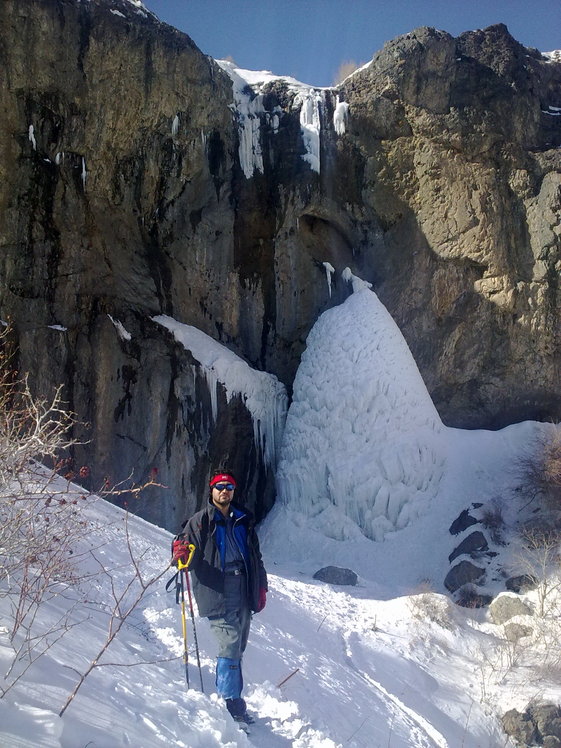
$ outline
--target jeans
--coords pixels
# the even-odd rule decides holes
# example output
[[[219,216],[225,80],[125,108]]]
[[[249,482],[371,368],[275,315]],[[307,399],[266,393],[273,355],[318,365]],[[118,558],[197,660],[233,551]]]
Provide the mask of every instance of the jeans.
[[[224,588],[226,612],[223,616],[209,619],[212,632],[218,641],[218,649],[216,675],[216,685],[218,693],[227,699],[240,698],[243,685],[241,662],[248,640],[251,618],[247,597],[246,575],[242,574],[236,575],[226,573]]]

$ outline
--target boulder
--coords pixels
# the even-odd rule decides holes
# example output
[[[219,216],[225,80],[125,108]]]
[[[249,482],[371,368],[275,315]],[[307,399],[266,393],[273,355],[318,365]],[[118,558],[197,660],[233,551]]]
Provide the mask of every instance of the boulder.
[[[538,703],[530,706],[522,713],[513,708],[503,715],[502,720],[503,729],[519,746],[524,747],[535,745],[541,745],[556,748],[561,744],[561,709],[558,705],[549,703]]]
[[[468,555],[475,557],[488,550],[488,543],[484,534],[480,531],[473,532],[463,540],[449,556],[449,561],[450,563],[460,555]]]
[[[539,733],[535,724],[531,717],[527,712],[521,713],[515,709],[511,709],[503,715],[502,720],[503,730],[521,746],[531,746],[539,739]]]
[[[549,703],[542,703],[534,705],[528,707],[527,711],[536,725],[539,732],[542,737],[551,736],[561,740],[561,709],[558,705]]]
[[[485,574],[485,569],[479,567],[467,560],[463,560],[453,567],[446,576],[444,582],[445,587],[451,592],[459,590],[463,585],[480,580]]]
[[[453,535],[457,535],[465,531],[469,527],[479,522],[476,518],[469,514],[469,510],[465,509],[460,514],[454,521],[449,528],[449,532]]]
[[[313,576],[313,578],[330,584],[355,586],[357,584],[358,578],[357,574],[350,569],[333,566],[327,566],[317,571]]]
[[[491,620],[498,625],[505,623],[515,616],[524,615],[532,615],[532,610],[528,604],[518,597],[509,593],[503,593],[496,597],[491,604],[489,609]]]
[[[468,585],[459,590],[458,594],[455,600],[455,602],[458,606],[471,609],[483,608],[488,606],[492,601],[492,596],[480,593]]]

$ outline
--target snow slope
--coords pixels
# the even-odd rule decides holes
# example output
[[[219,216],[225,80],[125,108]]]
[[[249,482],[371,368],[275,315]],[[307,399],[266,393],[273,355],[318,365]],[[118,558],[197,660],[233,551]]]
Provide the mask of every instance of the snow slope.
[[[83,581],[73,588],[65,587],[42,614],[46,625],[73,601],[82,600],[73,615],[83,622],[47,652],[0,702],[0,743],[4,748],[97,746],[102,748],[174,746],[194,748],[255,745],[264,748],[286,746],[327,748],[340,745],[409,747],[503,745],[497,725],[472,701],[478,697],[477,675],[463,653],[468,642],[461,644],[457,635],[432,623],[421,623],[412,616],[405,597],[385,602],[377,601],[375,585],[363,582],[356,588],[334,588],[311,579],[305,568],[293,574],[268,558],[271,590],[265,611],[254,619],[251,640],[245,659],[246,696],[258,720],[249,737],[237,730],[213,690],[213,642],[205,620],[196,620],[206,695],[200,693],[189,623],[191,691],[186,690],[183,665],[180,614],[173,594],[165,594],[163,582],[150,591],[88,679],[62,717],[57,716],[78,677],[105,639],[111,602],[108,579],[97,574],[93,558],[83,564]],[[121,510],[99,499],[84,510],[90,524],[89,541],[112,574],[114,587],[121,591],[132,577],[125,539],[125,516]],[[147,578],[167,567],[170,534],[132,516],[129,521],[132,550]],[[4,670],[10,656],[5,630],[0,639],[0,661]],[[6,614],[6,599],[0,599],[3,618]],[[282,686],[277,685],[294,673]]]

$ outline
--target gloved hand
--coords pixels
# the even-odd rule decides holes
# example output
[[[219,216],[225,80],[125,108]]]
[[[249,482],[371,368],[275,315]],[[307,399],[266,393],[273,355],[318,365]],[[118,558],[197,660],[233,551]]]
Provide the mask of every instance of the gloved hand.
[[[182,561],[182,564],[186,564],[188,560],[189,553],[189,549],[188,544],[185,540],[181,539],[175,539],[172,544],[172,563],[178,566],[178,561]]]
[[[265,588],[260,588],[259,592],[259,596],[256,613],[257,612],[259,612],[263,610],[266,604],[266,596],[267,592]]]

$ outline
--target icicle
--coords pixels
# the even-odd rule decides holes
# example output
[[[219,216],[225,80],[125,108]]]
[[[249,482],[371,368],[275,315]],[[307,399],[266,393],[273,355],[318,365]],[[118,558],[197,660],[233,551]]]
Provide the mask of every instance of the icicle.
[[[28,138],[32,145],[35,152],[37,150],[37,146],[35,137],[34,132],[34,126],[31,124],[28,129]]]
[[[301,104],[300,113],[300,124],[306,153],[302,157],[310,166],[315,172],[320,173],[320,146],[321,112],[322,94],[314,89],[309,89],[308,91],[299,93],[295,99],[295,106]]]
[[[266,113],[263,104],[264,99],[263,95],[254,93],[232,63],[219,60],[217,62],[232,80],[233,98],[233,104],[231,108],[234,112],[237,120],[239,136],[239,156],[241,168],[246,178],[251,178],[256,170],[263,173],[264,169],[261,141],[261,115]]]
[[[347,121],[348,118],[349,106],[347,102],[340,102],[339,97],[337,97],[337,103],[334,111],[333,118],[334,129],[339,136],[345,134]]]
[[[334,267],[328,262],[324,262],[323,265],[325,269],[326,273],[328,288],[329,294],[330,299],[331,297],[331,292],[332,276],[335,271]]]
[[[81,175],[82,183],[84,191],[86,190],[86,181],[87,177],[86,162],[85,157],[82,157],[82,166]]]
[[[172,125],[171,132],[173,137],[177,136],[179,128],[180,123],[178,114],[176,114],[173,120]]]

